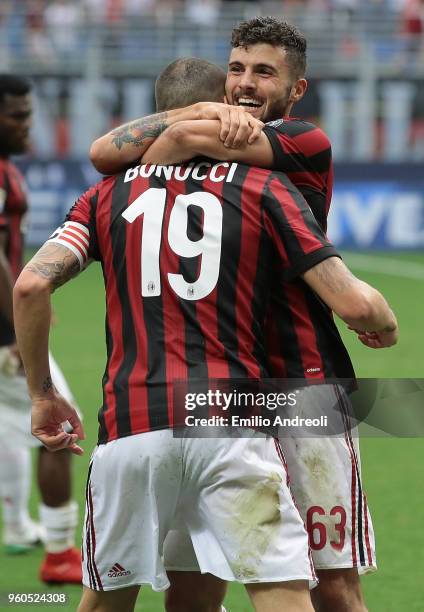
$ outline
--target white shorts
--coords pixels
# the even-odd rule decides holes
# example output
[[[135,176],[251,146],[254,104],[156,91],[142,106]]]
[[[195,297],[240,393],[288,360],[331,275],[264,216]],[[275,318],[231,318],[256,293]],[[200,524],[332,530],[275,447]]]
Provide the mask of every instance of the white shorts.
[[[314,417],[327,416],[336,435],[317,438],[300,436],[293,437],[282,431],[279,437],[287,463],[291,486],[297,504],[308,531],[315,569],[358,568],[359,574],[376,569],[375,545],[374,532],[365,494],[362,487],[358,433],[356,427],[350,431],[348,418],[351,413],[350,400],[342,386],[321,385],[304,388],[297,397],[296,407],[284,408],[284,416],[311,416],[311,406]]]
[[[41,446],[41,442],[31,434],[31,402],[28,393],[25,375],[19,375],[9,376],[0,372],[0,439],[2,445],[7,445],[33,447]],[[65,378],[58,365],[51,354],[49,355],[51,375],[53,383],[61,395],[74,405],[76,404]]]
[[[196,569],[228,581],[251,582],[276,582],[292,580],[314,580],[306,530],[295,506],[288,487],[286,470],[281,460],[278,442],[255,432],[252,438],[175,438],[171,430],[161,430],[117,439],[94,449],[88,477],[86,513],[83,540],[83,584],[94,590],[113,590],[135,585],[147,584],[157,591],[166,590],[169,585],[162,556],[164,540],[176,520],[185,529],[195,553]]]

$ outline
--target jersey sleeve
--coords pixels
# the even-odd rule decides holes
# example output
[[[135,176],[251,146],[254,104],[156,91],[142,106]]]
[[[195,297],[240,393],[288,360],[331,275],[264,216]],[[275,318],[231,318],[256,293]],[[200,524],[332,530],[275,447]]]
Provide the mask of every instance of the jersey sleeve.
[[[98,197],[98,192],[97,185],[83,194],[75,203],[66,216],[63,224],[55,230],[48,240],[48,242],[59,244],[66,247],[74,253],[78,259],[80,266],[82,270],[89,259],[99,259],[96,230],[96,209]]]
[[[301,275],[325,259],[335,256],[340,257],[336,249],[328,240],[325,234],[302,195],[286,176],[271,175],[266,192],[266,199],[264,209],[265,229],[271,237],[278,252],[282,265],[283,276],[285,280],[292,280]]]
[[[333,167],[331,143],[325,132],[313,124],[299,119],[282,119],[265,124],[263,131],[269,140],[274,154],[274,169],[288,174],[291,181],[300,189],[305,198],[309,201],[309,194],[322,194],[323,202],[317,202],[317,211],[312,203],[311,205],[314,213],[324,227],[331,201],[333,185]]]

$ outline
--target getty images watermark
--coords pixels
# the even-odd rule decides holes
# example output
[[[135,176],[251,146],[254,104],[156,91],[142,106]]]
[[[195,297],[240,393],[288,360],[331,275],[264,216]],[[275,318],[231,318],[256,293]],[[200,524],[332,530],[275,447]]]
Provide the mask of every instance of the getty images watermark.
[[[190,380],[176,381],[173,385],[173,416],[174,435],[198,437],[244,436],[253,430],[260,430],[267,434],[282,437],[317,437],[357,435],[360,425],[360,436],[377,437],[424,437],[424,379],[328,379],[324,380],[286,379],[253,379],[227,379]]]
[[[184,426],[189,427],[243,427],[255,429],[265,429],[279,427],[328,427],[328,418],[325,414],[315,418],[302,417],[298,415],[291,417],[286,417],[276,411],[280,408],[294,408],[297,404],[297,397],[300,393],[300,389],[288,393],[280,392],[246,392],[234,390],[227,392],[218,389],[212,390],[210,389],[206,392],[187,392],[184,397],[184,407],[187,412],[195,411],[199,408],[217,409],[225,414],[213,414],[209,416],[196,416],[196,414],[187,414],[184,419]],[[266,416],[262,410],[273,412],[272,416]],[[260,414],[251,412],[260,409]]]
[[[282,384],[276,379],[261,380],[241,379],[214,379],[206,381],[185,381],[174,384],[174,435],[179,436],[205,437],[238,436],[242,437],[252,435],[252,430],[260,431],[268,435],[277,436],[281,431],[293,433],[291,435],[308,436],[325,435],[329,426],[329,419],[326,410],[308,412],[307,394],[298,381],[284,380]]]

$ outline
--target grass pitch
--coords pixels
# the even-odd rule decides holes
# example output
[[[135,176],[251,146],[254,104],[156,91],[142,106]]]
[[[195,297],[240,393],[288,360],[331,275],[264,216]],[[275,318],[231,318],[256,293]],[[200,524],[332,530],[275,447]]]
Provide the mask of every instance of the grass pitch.
[[[424,515],[422,499],[424,443],[422,439],[387,439],[365,438],[361,443],[363,474],[376,532],[379,572],[362,580],[369,612],[423,612],[424,600]],[[85,456],[74,459],[74,497],[79,501],[81,521],[83,517],[85,479],[90,452],[95,443],[97,428],[96,416],[101,397],[100,382],[104,367],[104,305],[100,266],[93,264],[83,275],[57,292],[54,297],[57,324],[52,333],[53,352],[61,365],[84,413],[84,422],[87,438],[84,444]],[[340,326],[359,376],[366,377],[424,377],[422,317],[424,298],[424,254],[409,254],[372,256],[360,262],[354,256],[345,258],[356,274],[382,291],[398,315],[402,338],[396,347],[383,351],[373,351],[362,346],[354,335]],[[48,588],[36,578],[43,551],[38,550],[24,556],[9,557],[0,552],[0,610],[12,609],[6,604],[5,595],[10,592],[66,592],[69,597],[68,605],[37,606],[37,610],[76,610],[80,596],[80,587]],[[230,585],[226,605],[229,612],[251,612],[252,608],[241,585]],[[163,611],[162,596],[145,587],[138,598],[136,611],[155,612]],[[31,503],[32,511],[36,515],[38,495],[34,487]],[[400,399],[399,410],[403,408]]]

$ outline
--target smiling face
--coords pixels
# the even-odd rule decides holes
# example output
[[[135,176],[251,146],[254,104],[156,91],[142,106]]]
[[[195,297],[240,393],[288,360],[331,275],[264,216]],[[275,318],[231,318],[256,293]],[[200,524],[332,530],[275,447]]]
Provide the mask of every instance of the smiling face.
[[[31,123],[32,107],[30,94],[20,95],[5,94],[0,102],[0,154],[7,156],[26,152],[29,146],[29,141]]]
[[[226,97],[230,104],[242,106],[256,118],[266,122],[283,117],[288,116],[294,103],[301,99],[305,93],[307,84],[305,79],[296,79],[292,74],[285,49],[280,46],[276,46],[266,43],[259,43],[244,47],[236,47],[232,49],[230,56],[226,84]]]

